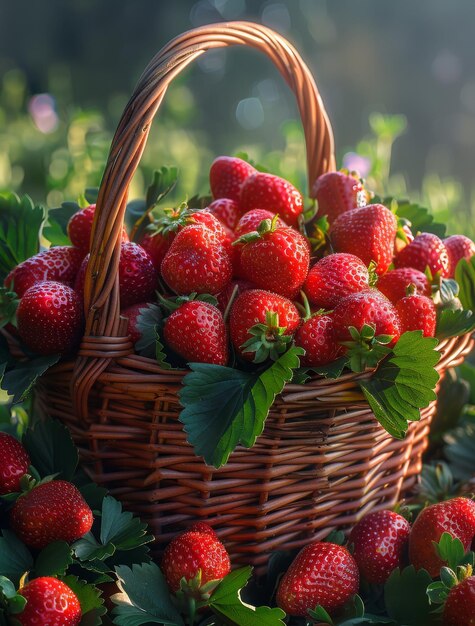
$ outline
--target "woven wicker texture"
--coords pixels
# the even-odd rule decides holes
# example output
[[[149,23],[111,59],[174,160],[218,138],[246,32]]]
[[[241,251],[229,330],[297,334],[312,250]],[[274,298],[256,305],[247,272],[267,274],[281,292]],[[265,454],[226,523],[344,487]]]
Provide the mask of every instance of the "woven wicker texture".
[[[435,403],[423,411],[420,422],[411,424],[405,441],[395,440],[380,427],[366,403],[353,373],[336,380],[316,379],[304,386],[288,385],[271,410],[264,432],[252,450],[237,448],[226,466],[216,471],[194,455],[178,419],[180,408],[177,396],[183,373],[161,370],[154,361],[136,355],[125,333],[125,320],[120,317],[117,276],[119,245],[128,187],[146,143],[150,125],[172,78],[208,49],[239,44],[253,47],[269,55],[295,94],[302,119],[307,148],[309,189],[319,174],[334,168],[332,130],[311,74],[292,45],[268,28],[241,21],[198,28],[177,38],[162,49],[146,68],[127,106],[114,137],[99,196],[85,286],[86,331],[77,360],[60,364],[41,379],[37,399],[40,410],[66,422],[79,446],[85,469],[94,481],[106,486],[132,510],[143,516],[157,537],[157,552],[178,531],[198,519],[210,521],[225,541],[234,564],[251,563],[262,573],[270,550],[300,547],[311,539],[325,536],[332,528],[349,526],[370,510],[391,506],[412,487],[419,472]],[[467,336],[440,343],[439,373],[461,362],[472,346],[471,338]]]

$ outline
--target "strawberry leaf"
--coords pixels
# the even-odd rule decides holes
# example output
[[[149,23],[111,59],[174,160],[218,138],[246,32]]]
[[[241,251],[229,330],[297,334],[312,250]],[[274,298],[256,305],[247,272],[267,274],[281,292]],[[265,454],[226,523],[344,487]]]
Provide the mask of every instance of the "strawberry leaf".
[[[334,623],[327,611],[320,605],[317,605],[314,610],[310,609],[308,611],[308,615],[314,619],[312,620],[328,624],[333,625]]]
[[[42,478],[56,473],[58,478],[69,481],[73,478],[78,464],[78,454],[77,449],[72,440],[69,429],[63,424],[56,420],[48,419],[44,421],[39,421],[25,432],[22,441],[30,457],[31,462]]]
[[[402,570],[398,567],[392,572],[385,585],[385,603],[388,616],[394,619],[399,623],[409,626],[420,626],[429,622],[430,618],[431,607],[426,592],[428,585],[432,584],[432,579],[426,570],[421,569],[416,572],[414,566],[409,566]]]
[[[173,602],[164,577],[158,566],[153,563],[141,565],[135,565],[131,568],[124,566],[115,567],[119,587],[122,593],[111,597],[116,606],[113,610],[113,622],[118,626],[139,626],[143,624],[162,624],[168,626],[184,626],[184,622]]]
[[[240,593],[242,589],[247,583],[252,573],[252,568],[249,566],[236,570],[227,575],[220,583],[209,600],[209,608],[218,616],[223,618],[226,623],[233,624],[240,626],[251,626],[258,624],[261,626],[284,626],[283,618],[285,617],[285,613],[279,608],[270,608],[266,606],[255,607],[248,604],[244,604],[241,598]]]
[[[435,222],[433,217],[428,209],[416,203],[412,203],[408,200],[404,199],[398,200],[391,197],[381,199],[374,198],[372,202],[380,202],[395,212],[399,218],[404,218],[410,222],[410,227],[413,233],[422,232],[428,232],[433,233],[442,238],[445,236],[446,228],[445,224]]]
[[[455,477],[463,481],[467,481],[471,479],[475,473],[475,424],[468,422],[449,432],[443,437],[446,443],[444,450],[444,455],[450,463],[451,470]]]
[[[163,317],[159,306],[153,304],[149,304],[145,307],[140,309],[137,319],[137,328],[141,335],[140,339],[136,343],[135,348],[140,355],[150,358],[155,358],[155,347],[157,334],[162,327],[163,321]]]
[[[455,270],[455,278],[459,286],[459,292],[458,296],[465,310],[466,309],[475,310],[475,257],[472,257],[469,262],[465,259],[461,259],[458,263]]]
[[[71,243],[67,233],[67,225],[71,217],[77,212],[81,210],[81,208],[76,202],[63,202],[59,208],[49,209],[47,216],[47,221],[42,232],[44,237],[53,245],[71,245]]]
[[[446,563],[451,570],[456,570],[459,565],[473,564],[474,553],[470,552],[466,553],[463,545],[459,538],[454,538],[449,532],[444,532],[441,536],[439,542],[432,542],[435,551],[439,558]]]
[[[194,446],[196,454],[203,457],[207,464],[219,467],[226,463],[230,455],[239,443],[248,448],[253,446],[258,436],[262,433],[267,416],[277,394],[281,392],[285,384],[291,380],[294,370],[299,367],[299,358],[304,352],[301,348],[293,346],[276,361],[260,374],[240,371],[232,368],[209,364],[199,363],[190,364],[191,372],[184,377],[182,389],[179,394],[183,409],[179,417],[188,435],[188,441]]]
[[[420,409],[429,405],[431,401],[436,399],[434,388],[440,376],[434,368],[441,356],[435,349],[438,342],[435,338],[422,337],[422,331],[410,331],[403,334],[395,345],[391,354],[383,360],[378,368],[369,379],[359,381],[360,386],[377,419],[386,430],[393,436],[400,439],[404,438],[409,421],[418,421],[420,417]]]
[[[35,562],[34,571],[36,577],[45,576],[54,576],[65,575],[68,568],[71,564],[73,560],[71,554],[70,546],[64,541],[55,541],[44,548],[39,554]]]
[[[26,598],[16,592],[16,588],[12,581],[4,576],[0,576],[0,606],[7,605],[9,614],[17,614],[23,611],[23,610],[26,605]]]
[[[78,599],[80,604],[82,615],[80,626],[100,626],[102,623],[101,616],[106,613],[106,609],[104,605],[104,601],[101,597],[102,593],[98,588],[91,584],[72,575],[61,577],[62,581],[74,592]]]
[[[12,403],[22,402],[30,393],[38,378],[59,361],[61,355],[55,354],[54,355],[40,356],[23,361],[10,361],[10,366],[7,366],[1,382],[1,387],[8,395],[12,396]]]
[[[472,331],[475,327],[475,314],[473,314],[472,310],[456,310],[446,309],[441,311],[437,321],[436,337],[441,340],[448,338],[462,335]]]
[[[17,585],[24,573],[31,570],[33,566],[33,557],[25,545],[9,530],[2,530],[2,536],[0,538],[0,572],[11,580]]]

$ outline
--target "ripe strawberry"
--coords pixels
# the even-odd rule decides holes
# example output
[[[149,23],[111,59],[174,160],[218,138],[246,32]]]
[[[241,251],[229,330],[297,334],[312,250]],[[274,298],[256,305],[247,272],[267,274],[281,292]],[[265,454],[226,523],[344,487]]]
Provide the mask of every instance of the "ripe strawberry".
[[[409,559],[416,569],[425,568],[432,577],[438,576],[441,568],[444,564],[434,549],[433,542],[437,543],[444,532],[450,533],[452,537],[460,539],[466,552],[470,547],[472,540],[475,536],[475,502],[464,497],[458,497],[453,499],[428,506],[420,513],[412,527],[409,539]]]
[[[64,583],[56,578],[48,577],[40,577],[32,580],[23,587],[19,589],[18,593],[26,598],[27,602],[23,611],[15,615],[15,619],[22,626],[78,626],[81,621],[82,613],[79,601],[74,592]]]
[[[18,333],[28,348],[34,352],[42,354],[67,353],[76,347],[81,338],[84,322],[83,305],[79,296],[73,289],[59,282],[49,281],[39,283],[29,288],[21,299],[17,312]]]
[[[383,274],[388,268],[392,262],[397,226],[397,220],[391,211],[381,204],[373,204],[360,208],[355,208],[340,215],[334,222],[330,230],[330,235],[334,250],[338,252],[344,252],[353,254],[358,257],[367,265],[373,260],[376,264],[376,271],[378,275]]]
[[[71,217],[68,223],[67,228],[68,235],[73,245],[82,251],[84,257],[89,252],[92,227],[96,206],[94,203],[77,212]],[[124,227],[122,230],[122,243],[130,240]]]
[[[256,288],[256,286],[249,282],[243,279],[236,279],[230,281],[224,288],[216,297],[218,301],[218,307],[223,314],[224,314],[235,289],[237,288],[237,291],[235,297],[237,297],[245,291]]]
[[[351,254],[337,253],[324,257],[313,266],[309,272],[303,288],[311,304],[326,309],[332,309],[343,298],[350,294],[369,289],[369,272],[362,260]]]
[[[276,357],[280,348],[285,348],[286,338],[289,339],[297,329],[300,323],[300,317],[297,309],[291,301],[284,297],[264,290],[255,289],[246,291],[236,298],[232,306],[230,314],[230,331],[231,339],[237,352],[245,359],[251,361],[258,358],[260,363],[270,355]],[[253,350],[249,350],[249,346],[242,346],[250,340],[256,340],[257,344]],[[257,335],[249,332],[256,327]],[[269,313],[274,313],[273,319],[269,319]],[[263,328],[257,329],[260,324]]]
[[[391,335],[394,339],[387,345],[391,346],[396,343],[400,335],[400,322],[395,308],[384,296],[374,289],[352,294],[341,300],[336,306],[333,312],[333,316],[335,333],[339,341],[350,341],[351,337],[348,327],[353,326],[360,332],[365,324],[373,326],[375,330],[375,335]]]
[[[349,537],[349,544],[353,544],[353,555],[357,563],[361,575],[368,583],[384,583],[395,568],[401,566],[410,531],[410,525],[406,519],[393,511],[381,510],[369,514],[354,526]]]
[[[239,209],[237,201],[227,198],[220,198],[213,201],[205,210],[210,213],[215,217],[227,228],[234,230],[241,216],[241,212]]]
[[[436,308],[432,299],[416,293],[414,289],[410,294],[398,301],[396,305],[396,309],[400,320],[401,328],[401,334],[407,331],[422,330],[425,337],[434,337],[436,328]]]
[[[84,255],[80,250],[70,246],[57,246],[44,251],[24,261],[17,266],[9,273],[4,282],[5,286],[16,292],[21,298],[28,289],[39,282],[50,281],[60,282],[72,287]]]
[[[212,164],[210,170],[210,187],[214,199],[227,198],[235,201],[239,201],[241,188],[245,180],[250,176],[256,172],[255,168],[245,161],[236,157],[220,156],[215,159]]]
[[[359,579],[357,564],[346,548],[335,544],[317,541],[308,545],[300,551],[280,581],[276,597],[277,605],[290,615],[297,616],[307,616],[307,611],[321,605],[327,612],[332,613],[344,605],[358,591]]]
[[[308,244],[305,238],[297,231],[291,228],[278,228],[270,220],[265,220],[259,225],[258,230],[243,236],[238,242],[244,243],[241,253],[240,263],[243,276],[258,287],[269,290],[289,298],[295,297],[305,281],[308,271],[310,257]]]
[[[407,288],[410,284],[414,284],[418,293],[428,297],[431,295],[431,286],[427,277],[424,273],[411,267],[402,267],[402,268],[391,270],[379,277],[377,284],[378,290],[382,293],[394,304],[406,296],[406,292]]]
[[[305,349],[306,353],[301,359],[301,364],[305,366],[315,367],[327,364],[335,360],[340,352],[341,348],[335,336],[333,326],[333,320],[331,315],[321,314],[317,314],[304,322],[298,329],[295,335],[295,344]]]
[[[443,622],[444,626],[475,626],[475,576],[471,576],[466,578],[451,589],[448,594],[443,613]]]
[[[143,249],[147,252],[151,259],[154,267],[157,272],[160,273],[161,264],[166,254],[170,247],[175,235],[172,233],[165,234],[158,231],[147,231],[143,236],[139,242]]]
[[[318,217],[327,216],[328,221],[331,225],[336,218],[341,214],[349,210],[367,205],[369,197],[357,173],[347,173],[343,171],[335,171],[326,173],[318,177],[313,188],[313,197],[315,197],[318,203]]]
[[[51,542],[61,540],[70,543],[85,535],[91,529],[93,521],[92,511],[76,487],[71,483],[61,480],[55,480],[37,485],[17,499],[10,513],[10,523],[13,530],[24,543],[30,547],[42,549]]]
[[[137,325],[138,319],[143,309],[147,309],[150,303],[142,302],[141,303],[135,304],[121,311],[121,315],[128,318],[127,333],[130,337],[134,345],[140,338],[141,338],[142,334]]]
[[[230,572],[230,561],[229,556],[224,546],[213,532],[198,530],[187,531],[175,537],[166,548],[162,559],[161,568],[171,591],[176,593],[180,588],[180,582],[182,578],[189,582],[194,580],[200,572],[201,576],[199,586],[201,587],[212,581],[219,581]]]
[[[6,433],[0,432],[0,456],[1,460],[0,467],[0,495],[20,491],[20,480],[25,473],[27,473],[30,462],[28,454],[22,444],[12,436]]]
[[[425,273],[427,266],[434,277],[438,272],[443,277],[448,277],[449,273],[449,257],[444,243],[435,235],[431,233],[421,233],[415,237],[414,241],[400,251],[395,258],[395,267],[411,267],[416,269]]]
[[[235,229],[236,239],[250,232],[256,231],[259,225],[263,220],[268,219],[273,222],[276,214],[270,211],[262,209],[255,209],[245,213],[241,216]],[[276,222],[276,227],[283,228],[287,227],[287,223],[279,216]]]
[[[467,237],[463,235],[453,235],[443,240],[443,242],[447,251],[449,259],[449,266],[448,275],[451,279],[454,277],[457,264],[464,257],[468,262],[475,253],[475,243]]]
[[[247,212],[254,209],[263,209],[271,211],[277,214],[281,217],[291,226],[297,226],[299,216],[303,211],[303,198],[299,191],[289,182],[277,176],[271,174],[258,172],[248,177],[242,186],[239,202],[239,207],[242,212]]]
[[[192,292],[216,294],[220,292],[230,280],[232,276],[232,265],[229,255],[215,234],[202,224],[196,224],[185,228],[179,232],[164,259],[161,268],[163,278],[174,292],[181,294],[188,294]]]
[[[212,363],[225,366],[228,360],[227,333],[222,314],[217,307],[211,304],[197,300],[193,300],[184,303],[166,319],[164,327],[164,338],[168,345],[188,362]]]

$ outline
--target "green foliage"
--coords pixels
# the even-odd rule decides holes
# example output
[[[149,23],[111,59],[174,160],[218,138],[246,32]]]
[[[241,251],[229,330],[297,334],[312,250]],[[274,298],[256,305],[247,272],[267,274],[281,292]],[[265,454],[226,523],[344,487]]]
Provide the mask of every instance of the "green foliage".
[[[67,232],[67,225],[70,219],[75,213],[79,211],[81,207],[76,202],[63,202],[59,208],[49,209],[47,216],[47,221],[42,232],[43,236],[49,241],[51,245],[71,245]]]
[[[103,623],[101,618],[106,612],[106,608],[103,600],[101,596],[102,592],[94,586],[72,575],[61,577],[62,581],[74,592],[78,599],[80,604],[82,614],[81,625],[94,626],[99,626]]]
[[[475,423],[467,421],[448,433],[444,437],[446,444],[444,448],[444,455],[450,463],[451,470],[455,477],[461,480],[470,480],[475,473]]]
[[[458,566],[470,564],[473,565],[473,560],[474,554],[471,552],[466,553],[463,545],[460,539],[452,537],[451,533],[443,532],[438,542],[432,542],[433,545],[438,557],[447,564],[450,569],[455,570]]]
[[[462,258],[458,263],[455,272],[455,278],[459,286],[459,292],[458,296],[464,308],[475,311],[475,257],[472,257],[470,261]]]
[[[15,585],[9,579],[4,576],[0,576],[0,607],[6,605],[9,613],[14,614],[20,613],[26,605],[26,599],[21,595],[17,593]]]
[[[4,363],[0,363],[0,377],[1,379],[2,365],[4,373],[1,382],[1,387],[8,395],[12,396],[12,402],[15,403],[21,402],[27,398],[31,392],[38,378],[59,361],[60,355],[54,355],[41,356],[23,361],[16,361],[10,358],[10,365]]]
[[[410,626],[425,626],[431,623],[431,609],[426,592],[428,585],[433,581],[426,570],[422,569],[416,571],[412,565],[401,570],[397,568],[392,572],[385,585],[385,603],[387,611],[389,617],[394,619],[398,623]]]
[[[27,450],[32,463],[41,476],[44,477],[55,474],[58,479],[71,480],[75,474],[78,462],[78,452],[72,440],[69,429],[63,424],[56,420],[49,419],[43,421],[39,421],[25,432],[23,439],[23,444]]]
[[[411,229],[414,234],[418,232],[428,232],[433,233],[442,238],[445,234],[446,228],[445,224],[435,222],[430,210],[416,203],[411,202],[408,200],[397,200],[393,198],[386,198],[382,201],[389,208],[395,211],[397,217],[407,219],[411,225]]]
[[[475,314],[470,310],[454,310],[446,309],[440,312],[437,322],[436,337],[441,340],[465,334],[475,329]]]
[[[63,541],[55,541],[46,546],[39,554],[36,559],[34,568],[35,576],[64,576],[68,568],[73,562],[69,545]]]
[[[0,538],[0,570],[1,574],[12,580],[17,586],[20,579],[24,573],[32,569],[34,563],[32,555],[23,543],[18,539],[14,533],[9,530],[4,529]]]

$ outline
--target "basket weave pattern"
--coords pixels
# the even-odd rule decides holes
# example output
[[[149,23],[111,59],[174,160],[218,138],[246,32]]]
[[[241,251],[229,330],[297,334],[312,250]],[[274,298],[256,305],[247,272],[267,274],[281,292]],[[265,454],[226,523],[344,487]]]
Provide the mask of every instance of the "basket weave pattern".
[[[287,385],[271,410],[263,433],[252,450],[237,448],[225,467],[215,470],[196,457],[178,420],[180,408],[177,395],[183,372],[161,370],[155,361],[135,355],[130,340],[125,336],[126,322],[120,315],[118,268],[121,233],[129,184],[143,152],[152,120],[173,77],[208,49],[238,44],[254,47],[270,57],[296,96],[305,134],[309,189],[320,174],[335,168],[332,131],[312,75],[294,48],[271,29],[245,22],[206,26],[183,34],[164,47],[146,68],[128,104],[117,129],[99,193],[85,284],[86,330],[77,359],[56,365],[40,382],[37,398],[39,410],[67,423],[80,450],[85,470],[95,482],[106,486],[132,510],[141,515],[157,536],[157,551],[180,529],[201,518],[213,524],[225,541],[234,564],[251,563],[262,573],[270,550],[295,548],[327,534],[332,528],[350,526],[371,509],[390,507],[415,483],[436,403],[423,410],[420,422],[411,424],[405,441],[394,440],[375,419],[357,384],[358,375],[350,374],[337,380],[315,379],[303,386]],[[444,342],[439,346],[442,356],[437,368],[442,376],[446,368],[460,363],[473,345],[472,338],[466,336]]]

